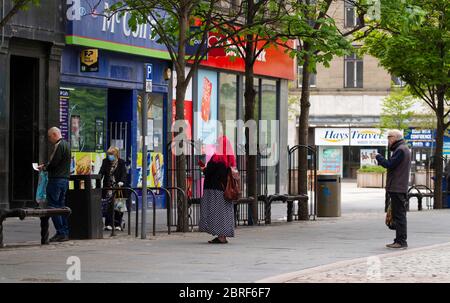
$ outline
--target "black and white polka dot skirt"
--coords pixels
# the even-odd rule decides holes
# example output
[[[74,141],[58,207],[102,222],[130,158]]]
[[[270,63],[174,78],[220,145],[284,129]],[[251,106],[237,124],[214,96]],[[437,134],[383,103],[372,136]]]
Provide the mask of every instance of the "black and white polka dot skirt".
[[[205,189],[201,202],[201,209],[199,227],[200,232],[206,232],[214,236],[219,236],[234,237],[234,208],[232,203],[226,200],[225,200],[223,191],[210,189]]]

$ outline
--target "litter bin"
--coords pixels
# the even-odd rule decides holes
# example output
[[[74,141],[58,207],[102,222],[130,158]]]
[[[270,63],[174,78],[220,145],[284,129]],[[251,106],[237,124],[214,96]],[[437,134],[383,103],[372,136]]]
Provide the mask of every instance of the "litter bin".
[[[317,217],[341,217],[341,179],[340,175],[317,175],[318,189],[318,194]]]
[[[101,185],[101,175],[76,175],[74,176],[70,176],[70,186],[66,196],[67,206],[71,208],[72,212],[68,219],[69,231],[69,239],[99,239],[103,238],[103,225],[101,205],[101,198],[102,194]]]

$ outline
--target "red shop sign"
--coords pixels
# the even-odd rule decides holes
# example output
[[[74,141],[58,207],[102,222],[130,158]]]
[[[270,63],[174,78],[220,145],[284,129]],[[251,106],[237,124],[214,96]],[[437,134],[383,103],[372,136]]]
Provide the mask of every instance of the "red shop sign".
[[[290,57],[288,53],[285,53],[286,49],[285,47],[277,45],[270,45],[267,49],[262,50],[255,63],[254,67],[254,71],[256,75],[268,76],[282,79],[295,80],[294,59]],[[224,48],[213,49],[208,52],[207,60],[202,61],[201,65],[215,68],[241,72],[245,72],[245,64],[243,59],[239,55],[238,49],[234,50],[232,49],[237,47],[235,46],[228,48],[226,52]],[[212,34],[209,38],[209,45],[214,45],[218,38]],[[263,47],[264,41],[258,42],[258,47]],[[293,42],[289,40],[289,44],[293,45]]]

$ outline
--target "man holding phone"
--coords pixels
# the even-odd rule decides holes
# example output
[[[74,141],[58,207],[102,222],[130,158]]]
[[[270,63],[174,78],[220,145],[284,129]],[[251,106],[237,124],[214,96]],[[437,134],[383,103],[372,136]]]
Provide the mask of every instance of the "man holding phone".
[[[404,140],[402,132],[398,130],[390,130],[388,133],[388,143],[389,151],[392,152],[392,156],[388,160],[378,153],[376,157],[379,165],[387,168],[387,172],[386,191],[390,197],[393,216],[396,228],[396,238],[394,239],[394,243],[386,245],[388,248],[401,249],[405,249],[408,247],[407,242],[407,230],[406,207],[408,186],[411,166],[411,153]]]

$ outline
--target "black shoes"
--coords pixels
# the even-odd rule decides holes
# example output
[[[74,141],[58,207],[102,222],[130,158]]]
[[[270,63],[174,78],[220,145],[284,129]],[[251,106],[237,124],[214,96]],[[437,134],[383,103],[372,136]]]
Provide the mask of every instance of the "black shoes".
[[[62,242],[69,241],[69,237],[65,235],[60,235],[56,234],[56,235],[49,239],[49,242]]]
[[[398,249],[405,249],[409,246],[406,244],[402,244],[394,242],[394,243],[386,245],[387,248]]]

